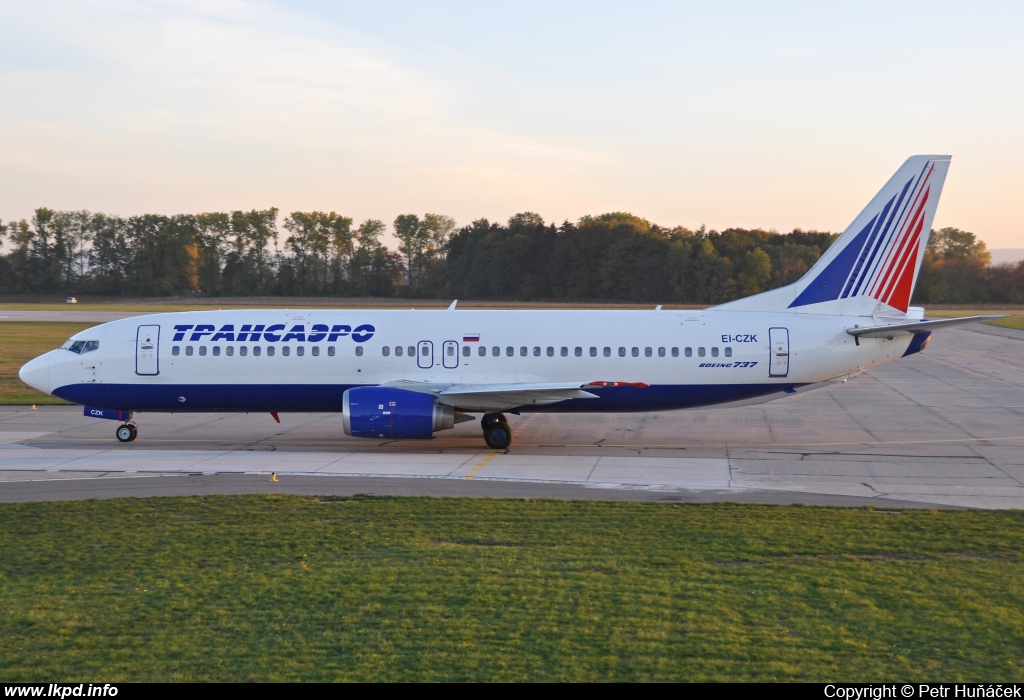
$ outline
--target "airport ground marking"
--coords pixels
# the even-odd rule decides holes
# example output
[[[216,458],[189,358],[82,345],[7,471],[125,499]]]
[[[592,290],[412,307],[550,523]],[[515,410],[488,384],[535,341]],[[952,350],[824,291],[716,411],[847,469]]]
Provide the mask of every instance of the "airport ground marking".
[[[479,473],[496,455],[501,453],[497,450],[493,450],[491,453],[481,458],[480,462],[463,477],[466,478],[471,479],[476,477]]]
[[[985,362],[1002,366],[1012,369],[1019,372],[1024,372],[1024,368],[1007,363],[955,350],[948,348],[944,348],[944,350]]]

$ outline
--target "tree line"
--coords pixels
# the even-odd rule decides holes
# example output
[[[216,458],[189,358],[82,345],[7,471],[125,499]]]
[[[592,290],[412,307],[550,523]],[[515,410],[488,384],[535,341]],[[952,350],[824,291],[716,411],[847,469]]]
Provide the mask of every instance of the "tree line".
[[[403,214],[391,223],[398,250],[389,250],[382,241],[388,225],[373,218],[356,225],[353,219],[333,212],[294,212],[280,219],[278,209],[195,214],[121,217],[85,211],[59,211],[41,208],[29,219],[0,224],[6,250],[0,257],[0,293],[169,296],[199,293],[218,296],[351,296],[715,304],[781,286],[799,279],[837,237],[834,233],[796,230],[783,234],[764,230],[666,228],[625,212],[586,216],[574,223],[548,224],[536,213],[519,213],[503,223],[481,219],[461,228],[449,216]],[[1024,302],[1024,264],[992,266],[984,244],[971,233],[948,227],[932,233],[915,297],[918,302]]]

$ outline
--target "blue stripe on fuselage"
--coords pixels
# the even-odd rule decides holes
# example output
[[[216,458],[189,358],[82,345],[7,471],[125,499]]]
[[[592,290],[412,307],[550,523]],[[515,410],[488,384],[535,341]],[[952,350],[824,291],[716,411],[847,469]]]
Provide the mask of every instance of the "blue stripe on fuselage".
[[[53,391],[53,395],[74,403],[121,410],[164,412],[342,412],[343,392],[358,385],[266,384],[166,385],[81,383],[63,386]],[[595,413],[600,412],[633,412],[671,410],[739,401],[783,392],[803,384],[654,385],[646,388],[628,387],[588,388],[598,399],[575,399],[542,406],[522,406],[519,411]]]

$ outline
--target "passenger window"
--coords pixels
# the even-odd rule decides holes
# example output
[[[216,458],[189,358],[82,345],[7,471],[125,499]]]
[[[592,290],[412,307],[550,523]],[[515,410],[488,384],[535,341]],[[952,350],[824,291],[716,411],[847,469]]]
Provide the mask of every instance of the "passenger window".
[[[304,346],[298,346],[296,349],[296,355],[300,357],[304,355]]]
[[[632,347],[631,349],[631,353],[632,357],[639,357],[639,348],[637,347]]]
[[[485,357],[487,353],[486,348],[485,346],[479,346],[478,351],[478,356],[481,357]]]
[[[546,355],[550,357],[554,357],[554,347],[550,346],[549,345],[546,349]]]
[[[230,357],[234,355],[234,350],[233,346],[227,346],[225,349],[225,354]]]
[[[408,346],[407,349],[407,356],[411,357],[415,356],[415,350],[414,346]]]
[[[603,352],[604,357],[610,357],[611,355],[611,348],[609,347],[604,347]]]
[[[430,349],[428,345],[423,345],[421,349],[421,354],[423,357],[427,357],[430,353]],[[358,353],[356,354],[360,354],[362,353]]]
[[[499,357],[500,355],[500,348],[497,346],[492,346],[492,353],[491,353],[493,357]]]
[[[727,357],[732,357],[732,348],[730,347],[725,347],[724,350],[724,355]]]
[[[205,346],[199,346],[198,350],[199,350],[198,354],[200,355],[198,356],[206,356],[207,354],[207,347]]]
[[[564,346],[563,345],[560,349],[560,354],[563,358],[568,356],[568,348]]]
[[[528,355],[528,348],[525,346],[521,346],[520,349],[520,356],[525,357]]]
[[[186,346],[185,351],[186,356],[192,356],[193,354],[193,347],[191,346]]]
[[[686,347],[684,353],[686,357],[692,357],[692,348],[690,347]]]
[[[465,357],[470,357],[471,355],[471,349],[468,345],[464,345],[462,349],[462,355]]]
[[[257,357],[261,355],[261,346],[254,346],[252,352],[253,356]]]
[[[626,356],[626,348],[624,347],[619,347],[618,350],[618,354],[621,358]]]
[[[395,349],[395,357],[399,357],[403,356],[403,347],[401,346],[396,346]]]
[[[533,354],[536,358],[541,356],[541,350],[540,346],[535,346],[533,349]]]
[[[355,355],[360,358],[363,354],[363,347],[358,345],[355,349]]]
[[[239,356],[243,356],[241,357],[247,356],[248,349],[247,346],[240,346],[239,349]]]
[[[282,355],[285,356],[289,356],[290,354],[290,347],[288,346],[283,346],[282,349]]]
[[[452,358],[455,354],[455,347],[451,345],[449,345],[446,349],[446,355]]]
[[[706,353],[704,347],[699,347],[698,350],[698,356],[700,357],[704,357]]]
[[[576,347],[575,348],[574,353],[576,357],[581,357],[582,355],[582,348],[578,346]]]
[[[597,348],[592,346],[589,350],[589,353],[591,357],[596,357],[598,353]]]
[[[335,346],[329,346],[328,349],[327,354],[332,357],[336,355],[336,350]]]
[[[652,348],[650,347],[645,347],[645,352],[644,350],[645,357],[652,357]]]
[[[665,357],[665,348],[658,348],[658,357]]]
[[[215,356],[220,356],[221,352],[221,348],[218,346],[213,346],[212,351],[212,355]]]
[[[671,356],[674,357],[679,357],[679,348],[677,347],[672,347],[671,350]]]
[[[179,346],[173,346],[172,349],[172,355],[175,356],[179,356],[180,354],[180,350]]]
[[[386,357],[390,355],[390,347],[388,346],[383,346],[382,349],[382,354],[385,358]]]
[[[266,353],[268,357],[270,357],[274,356],[276,351],[275,347],[271,345],[272,346],[268,346],[267,351]]]
[[[513,357],[515,352],[513,347],[511,346],[507,346],[506,349],[506,355],[509,357]]]
[[[311,349],[311,353],[313,357],[318,357],[320,353],[320,349],[319,346],[313,346]]]
[[[714,357],[718,357],[719,355],[719,349],[716,347],[712,347],[711,350],[711,356]]]

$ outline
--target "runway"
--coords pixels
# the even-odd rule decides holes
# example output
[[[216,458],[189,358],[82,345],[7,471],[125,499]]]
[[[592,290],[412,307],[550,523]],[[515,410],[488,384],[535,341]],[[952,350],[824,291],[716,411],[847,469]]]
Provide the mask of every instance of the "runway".
[[[431,441],[367,441],[344,437],[339,414],[283,414],[280,426],[268,414],[139,414],[140,438],[132,444],[118,444],[113,435],[116,422],[84,418],[79,407],[0,407],[0,502],[201,493],[284,492],[326,494],[372,493],[551,498],[604,498],[645,500],[904,505],[1024,509],[1024,332],[983,327],[938,331],[925,352],[889,364],[841,384],[755,406],[647,414],[510,416],[515,438],[511,450],[502,454],[485,448],[477,423],[465,423]],[[269,482],[270,472],[278,472],[279,482]]]

